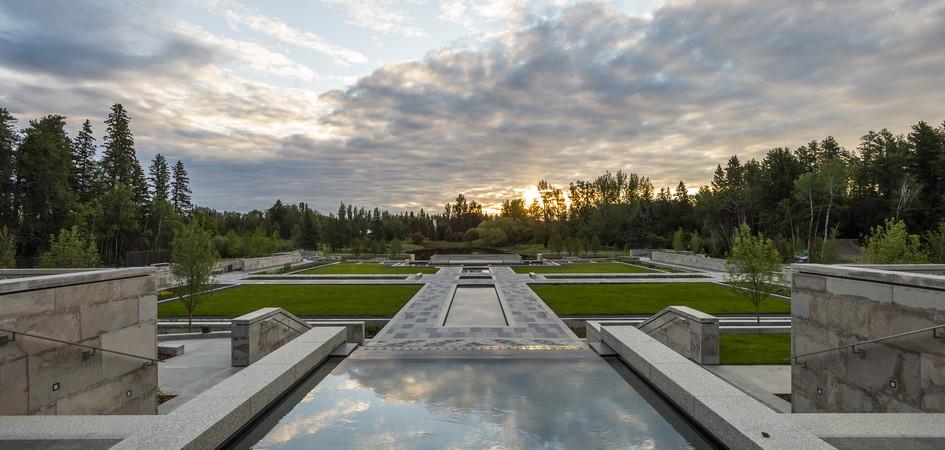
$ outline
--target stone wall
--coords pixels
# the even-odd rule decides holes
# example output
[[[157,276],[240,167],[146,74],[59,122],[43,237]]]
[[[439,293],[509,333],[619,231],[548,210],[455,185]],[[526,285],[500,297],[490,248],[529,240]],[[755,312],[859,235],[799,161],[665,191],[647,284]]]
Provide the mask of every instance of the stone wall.
[[[719,322],[716,317],[688,307],[680,306],[669,306],[639,325],[639,329],[654,339],[690,359],[700,364],[719,364]]]
[[[253,271],[262,269],[282,266],[286,264],[294,264],[302,261],[302,256],[300,251],[291,251],[293,252],[277,253],[269,256],[253,258],[237,258],[223,259],[216,261],[214,268],[214,272],[244,271]]]
[[[242,260],[242,270],[248,272],[273,267],[278,267],[287,264],[294,264],[302,261],[302,259],[300,251],[291,251],[293,252],[280,253],[274,254],[270,256],[257,258],[247,258]]]
[[[263,308],[236,318],[232,319],[231,334],[231,351],[232,365],[238,367],[248,366],[272,352],[298,336],[308,331],[312,326],[295,316],[279,308]]]
[[[718,272],[727,272],[727,263],[724,259],[711,258],[688,253],[652,252],[651,257],[652,261],[689,267]]]
[[[156,301],[153,268],[93,270],[67,273],[38,270],[31,276],[0,281],[0,328],[8,329],[156,359]],[[143,360],[39,339],[0,331],[0,338],[10,339],[0,347],[0,415],[49,414],[156,414],[157,367]]]
[[[825,353],[800,358],[792,364],[792,410],[797,413],[818,412],[945,412],[945,339],[934,337],[931,331],[838,350],[834,348],[933,326],[945,323],[945,276],[874,269],[867,266],[852,267],[798,264],[793,266],[792,295],[792,355],[797,356],[828,349]]]

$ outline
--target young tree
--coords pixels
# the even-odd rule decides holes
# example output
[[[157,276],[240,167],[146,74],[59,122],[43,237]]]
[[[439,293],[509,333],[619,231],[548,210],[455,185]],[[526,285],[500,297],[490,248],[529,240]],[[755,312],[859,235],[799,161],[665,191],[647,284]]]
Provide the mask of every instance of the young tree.
[[[698,231],[692,233],[689,244],[692,252],[696,254],[701,254],[704,250],[704,246],[702,238]]]
[[[403,245],[401,240],[395,237],[390,241],[389,246],[391,257],[395,257],[403,252]]]
[[[16,246],[14,233],[6,227],[0,227],[0,268],[15,268],[16,264]]]
[[[98,194],[97,188],[100,176],[98,163],[95,158],[96,152],[95,140],[89,119],[85,121],[73,142],[73,189],[79,202],[88,202],[96,198]]]
[[[168,201],[170,194],[170,171],[165,157],[158,152],[153,159],[149,168],[149,176],[152,188],[152,193],[151,197],[153,201]]]
[[[728,281],[734,288],[736,292],[741,294],[754,305],[756,313],[756,321],[760,324],[760,306],[777,287],[776,281],[779,275],[781,258],[772,241],[759,234],[753,236],[748,225],[741,225],[736,231],[730,257],[728,259]]]
[[[564,250],[565,244],[564,240],[559,233],[555,232],[550,236],[548,243],[548,247],[552,254],[560,254]]]
[[[94,241],[83,237],[75,225],[68,229],[63,229],[56,235],[50,237],[49,250],[42,254],[40,265],[47,268],[77,268],[98,267],[101,263]]]
[[[173,179],[171,187],[172,191],[172,202],[179,214],[184,214],[191,209],[191,191],[189,187],[189,180],[188,173],[180,159],[175,165],[173,171]]]
[[[924,263],[928,261],[928,256],[922,249],[919,237],[908,233],[905,222],[887,219],[884,225],[878,225],[872,229],[871,236],[866,238],[865,246],[861,250],[861,261],[868,264],[899,264]]]
[[[944,221],[939,222],[937,228],[927,232],[925,238],[927,245],[930,262],[937,263],[945,263],[945,219]]]
[[[672,245],[673,250],[681,251],[686,249],[685,234],[684,230],[682,228],[678,228],[673,234]]]
[[[188,329],[192,330],[192,319],[194,311],[201,301],[209,295],[208,291],[213,283],[213,267],[218,255],[212,244],[212,237],[210,233],[202,229],[196,221],[192,221],[177,232],[171,244],[172,273],[176,278],[179,289],[180,299],[188,313]]]

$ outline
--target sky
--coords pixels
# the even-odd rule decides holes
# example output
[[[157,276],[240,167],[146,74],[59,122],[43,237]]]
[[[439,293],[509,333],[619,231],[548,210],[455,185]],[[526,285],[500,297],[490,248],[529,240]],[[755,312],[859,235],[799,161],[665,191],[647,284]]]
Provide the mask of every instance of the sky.
[[[617,169],[650,177],[656,186],[674,186],[682,179],[691,189],[709,181],[716,166],[735,153],[742,159],[761,158],[770,147],[793,147],[832,135],[850,150],[867,130],[885,128],[903,134],[919,119],[941,125],[945,115],[945,0],[835,0],[818,2],[799,0],[657,0],[594,2],[507,0],[352,0],[268,1],[230,0],[9,0],[0,2],[0,104],[18,118],[20,127],[48,113],[67,116],[71,132],[89,118],[100,142],[109,105],[122,102],[132,118],[138,156],[145,166],[156,153],[184,162],[190,172],[195,203],[223,210],[265,209],[278,198],[287,203],[305,202],[327,214],[341,202],[396,210],[437,209],[460,192],[492,209],[503,199],[524,196],[541,178],[561,186]]]

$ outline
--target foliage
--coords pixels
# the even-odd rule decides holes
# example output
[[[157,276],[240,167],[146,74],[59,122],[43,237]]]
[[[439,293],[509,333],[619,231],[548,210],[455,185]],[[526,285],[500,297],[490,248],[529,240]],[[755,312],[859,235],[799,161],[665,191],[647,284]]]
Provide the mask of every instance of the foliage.
[[[924,263],[928,261],[928,255],[921,247],[921,242],[917,235],[909,234],[904,222],[891,219],[887,219],[884,224],[874,227],[870,236],[866,238],[865,246],[861,250],[861,261],[868,264],[895,264]]]
[[[672,245],[673,250],[682,251],[686,249],[685,233],[682,228],[678,228],[673,234]]]
[[[181,295],[179,301],[187,311],[188,321],[188,328],[192,328],[192,319],[194,311],[202,300],[209,295],[207,291],[213,283],[212,273],[215,261],[219,256],[212,246],[210,234],[202,229],[196,222],[192,222],[177,232],[171,244],[172,272],[178,282],[178,291]]]
[[[945,263],[945,221],[941,221],[936,228],[926,233],[925,238],[927,244],[928,254],[931,263]]]
[[[728,281],[732,284],[735,291],[745,297],[755,307],[756,319],[760,324],[761,303],[777,290],[777,282],[781,268],[780,264],[781,258],[773,242],[762,235],[753,235],[747,225],[742,225],[738,229],[734,238],[731,254],[728,260]]]
[[[0,227],[0,268],[16,268],[16,247],[15,236],[9,228],[5,227]]]
[[[47,268],[77,268],[98,267],[101,263],[98,251],[92,241],[83,237],[75,225],[70,228],[61,230],[55,237],[51,235],[49,249],[42,254],[40,265]]]

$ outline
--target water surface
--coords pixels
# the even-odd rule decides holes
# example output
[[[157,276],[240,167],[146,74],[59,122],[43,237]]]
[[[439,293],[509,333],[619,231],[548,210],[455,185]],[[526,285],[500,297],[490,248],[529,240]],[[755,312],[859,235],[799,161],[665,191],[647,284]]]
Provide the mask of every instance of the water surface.
[[[420,358],[414,359],[350,358],[343,361],[315,387],[264,419],[237,447],[262,449],[357,448],[505,448],[524,449],[547,448],[656,448],[660,449],[711,448],[711,444],[627,369],[622,363],[584,352],[579,357],[469,358]]]

